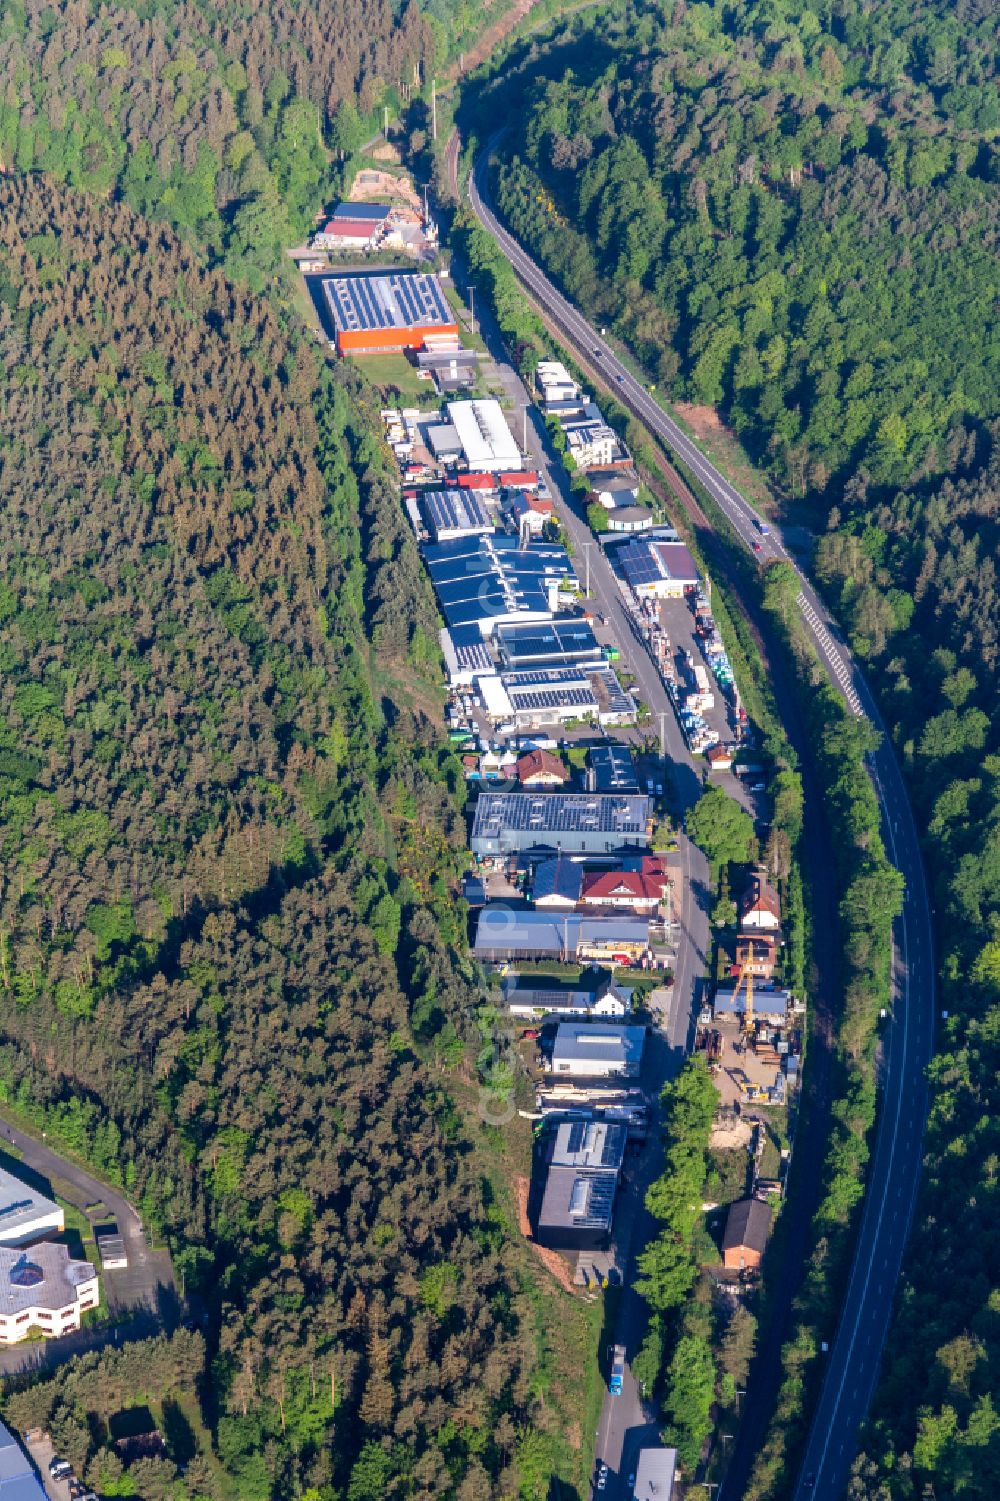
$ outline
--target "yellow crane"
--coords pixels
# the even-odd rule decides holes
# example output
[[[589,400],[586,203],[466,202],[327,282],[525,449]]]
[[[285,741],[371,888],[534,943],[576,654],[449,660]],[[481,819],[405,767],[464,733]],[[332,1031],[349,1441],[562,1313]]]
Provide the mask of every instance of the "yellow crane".
[[[752,940],[748,940],[746,957],[741,967],[733,995],[734,1007],[741,988],[745,983],[746,991],[746,1006],[744,1016],[744,1031],[748,1032],[752,1029],[754,1020],[753,1005],[753,970],[754,954]]]

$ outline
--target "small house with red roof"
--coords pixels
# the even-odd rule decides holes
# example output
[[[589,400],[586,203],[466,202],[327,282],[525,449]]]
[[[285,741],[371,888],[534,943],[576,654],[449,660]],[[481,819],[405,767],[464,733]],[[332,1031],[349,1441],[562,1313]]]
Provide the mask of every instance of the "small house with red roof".
[[[665,877],[636,871],[591,872],[585,876],[581,891],[581,903],[585,906],[625,909],[641,913],[652,913],[659,905],[666,894],[667,884]]]
[[[562,787],[569,779],[569,772],[558,757],[543,749],[533,749],[520,757],[516,763],[516,774],[521,785],[528,788],[549,787]]]
[[[762,870],[757,870],[753,874],[739,901],[739,921],[742,930],[766,930],[777,931],[781,924],[781,913],[779,897]]]

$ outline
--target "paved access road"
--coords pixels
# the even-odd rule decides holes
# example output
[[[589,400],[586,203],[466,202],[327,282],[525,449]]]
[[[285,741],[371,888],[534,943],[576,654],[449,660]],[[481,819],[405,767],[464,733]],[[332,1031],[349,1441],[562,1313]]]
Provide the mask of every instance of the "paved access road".
[[[882,1100],[870,1177],[850,1282],[840,1316],[798,1486],[795,1501],[835,1501],[843,1491],[879,1371],[892,1300],[919,1186],[926,1105],[925,1069],[933,1048],[935,972],[930,909],[918,838],[903,779],[886,736],[871,759],[871,772],[879,795],[887,851],[906,881],[904,910],[895,932],[893,1015],[885,1036]],[[762,519],[643,387],[600,335],[558,291],[494,213],[489,197],[485,164],[502,131],[489,142],[468,184],[473,211],[502,247],[518,277],[560,333],[582,366],[597,372],[625,406],[683,462],[725,514],[741,541],[765,563],[780,558],[796,571],[799,609],[832,681],[854,714],[867,716],[880,730],[884,728],[867,684],[840,633],[811,585],[787,553],[777,527],[764,534]],[[449,142],[449,162],[455,179],[458,137]],[[737,1501],[736,1493],[722,1490],[722,1501]]]
[[[87,1328],[57,1340],[19,1345],[0,1352],[0,1371],[10,1372],[35,1366],[44,1367],[83,1350],[153,1332],[162,1324],[176,1321],[179,1310],[169,1252],[150,1249],[140,1216],[122,1194],[0,1116],[0,1156],[7,1144],[17,1149],[18,1159],[11,1155],[4,1164],[16,1175],[19,1160],[55,1187],[57,1193],[85,1214],[93,1225],[115,1221],[127,1247],[128,1267],[114,1271],[101,1271],[102,1298],[122,1322],[117,1335],[107,1328]]]

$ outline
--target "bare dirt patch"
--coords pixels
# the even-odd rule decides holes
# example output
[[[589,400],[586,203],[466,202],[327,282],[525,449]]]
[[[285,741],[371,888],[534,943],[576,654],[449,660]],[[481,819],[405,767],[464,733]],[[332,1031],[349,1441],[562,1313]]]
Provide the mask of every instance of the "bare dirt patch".
[[[709,1142],[710,1149],[720,1150],[735,1149],[748,1146],[753,1131],[750,1123],[742,1119],[736,1119],[716,1123],[712,1129]]]
[[[729,431],[713,407],[675,401],[674,406],[677,413],[688,424],[695,436],[701,439]]]
[[[533,1241],[527,1207],[528,1203],[529,1184],[527,1178],[520,1174],[516,1174],[513,1180],[516,1196],[519,1228],[526,1241],[535,1255],[566,1291],[572,1293],[576,1292],[568,1265],[556,1251],[540,1246]]]
[[[398,175],[371,168],[363,167],[357,173],[351,186],[348,200],[353,202],[388,201],[402,204],[418,212],[422,207],[422,202],[409,178],[404,175]]]
[[[672,408],[688,426],[695,437],[704,447],[706,453],[737,485],[751,500],[765,507],[772,498],[765,480],[750,462],[733,430],[725,424],[717,410],[709,406],[675,401]]]
[[[496,47],[533,9],[538,0],[516,0],[515,4],[507,11],[490,27],[482,35],[463,55],[464,71],[468,72],[483,62]],[[462,70],[458,63],[453,63],[446,74],[449,80],[456,78]]]

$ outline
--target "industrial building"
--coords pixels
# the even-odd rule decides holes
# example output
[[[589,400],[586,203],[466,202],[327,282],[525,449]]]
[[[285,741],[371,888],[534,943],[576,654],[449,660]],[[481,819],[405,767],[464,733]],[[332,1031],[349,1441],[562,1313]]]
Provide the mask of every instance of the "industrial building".
[[[604,726],[633,723],[637,712],[635,702],[622,687],[613,669],[603,662],[598,665],[583,665],[579,667],[526,669],[480,680],[478,686],[483,696],[485,711],[496,724],[510,724],[517,730],[558,725],[571,721],[589,720]]]
[[[640,1450],[635,1472],[635,1482],[633,1490],[633,1501],[671,1501],[673,1491],[677,1460],[676,1448],[662,1447],[648,1447]]]
[[[462,492],[453,489],[429,491],[420,494],[419,503],[427,527],[435,542],[443,542],[459,537],[491,533],[494,529],[493,520],[480,496],[471,490]]]
[[[501,963],[518,960],[552,959],[561,962],[589,961],[627,963],[641,959],[649,953],[649,921],[641,918],[605,917],[586,918],[573,913],[538,910],[520,910],[498,903],[485,906],[479,915],[474,946],[474,955],[485,963]]]
[[[474,623],[439,630],[439,640],[449,681],[453,688],[471,688],[480,675],[495,672],[496,666],[478,625]]]
[[[494,473],[507,470],[517,470],[521,462],[521,454],[498,401],[490,398],[448,402],[447,407],[447,421],[427,427],[427,441],[436,457],[443,462],[464,461],[469,469]]]
[[[425,546],[422,552],[447,628],[476,624],[483,638],[489,637],[497,627],[521,621],[548,621],[557,612],[559,591],[577,586],[566,551],[559,544],[536,542],[521,546],[517,538],[503,535],[473,535]]]
[[[371,274],[346,274],[323,278],[322,286],[334,325],[336,349],[340,355],[421,349],[428,338],[445,335],[457,338],[458,327],[437,277],[426,273],[389,271]]]
[[[753,1014],[755,1019],[777,1024],[783,1024],[794,999],[786,989],[766,988],[755,984],[753,990]],[[738,989],[719,989],[716,993],[713,1005],[715,1018],[736,1016],[741,1017],[746,1014],[746,989],[744,985]]]
[[[327,250],[347,249],[368,250],[376,244],[390,215],[390,207],[378,204],[341,202],[333,212],[330,219],[313,239],[313,248]]]
[[[47,1494],[31,1462],[5,1424],[0,1421],[0,1494],[4,1501],[47,1501]]]
[[[532,886],[532,900],[535,907],[547,909],[575,910],[580,901],[584,877],[584,869],[581,863],[567,855],[562,854],[540,862],[535,868]]]
[[[527,623],[502,626],[495,633],[496,644],[504,666],[513,669],[547,667],[563,667],[572,663],[602,663],[601,651],[590,623],[578,618],[563,618],[540,624]]]
[[[50,1199],[7,1171],[0,1168],[0,1246],[15,1247],[27,1245],[47,1234],[59,1234],[65,1229],[64,1210]]]
[[[20,1342],[36,1329],[45,1337],[55,1337],[80,1328],[82,1312],[97,1306],[99,1299],[97,1271],[88,1261],[71,1260],[67,1246],[58,1243],[43,1241],[27,1249],[0,1245],[0,1345]]]
[[[639,1076],[646,1034],[645,1027],[621,1024],[561,1022],[557,1028],[552,1051],[551,1070],[554,1075],[567,1075],[573,1077],[602,1078],[618,1077],[635,1078]]]
[[[472,853],[479,857],[502,857],[535,849],[549,849],[582,854],[604,854],[621,850],[625,846],[647,848],[651,834],[648,796],[641,796],[557,793],[533,795],[526,793],[483,793],[477,801],[471,839]]]
[[[549,1149],[544,1189],[534,1237],[541,1244],[556,1249],[594,1249],[607,1244],[612,1225],[615,1197],[627,1142],[627,1127],[621,1124],[599,1121],[565,1122],[558,1127]]]
[[[592,790],[603,793],[639,794],[639,784],[633,757],[627,746],[611,742],[607,744],[591,747],[588,753],[589,771],[588,785],[592,785]]]
[[[699,581],[697,570],[687,547],[682,542],[665,540],[654,536],[644,536],[621,545],[614,554],[616,564],[620,569],[627,583],[638,598],[668,598],[683,597],[685,591],[694,588]]]

